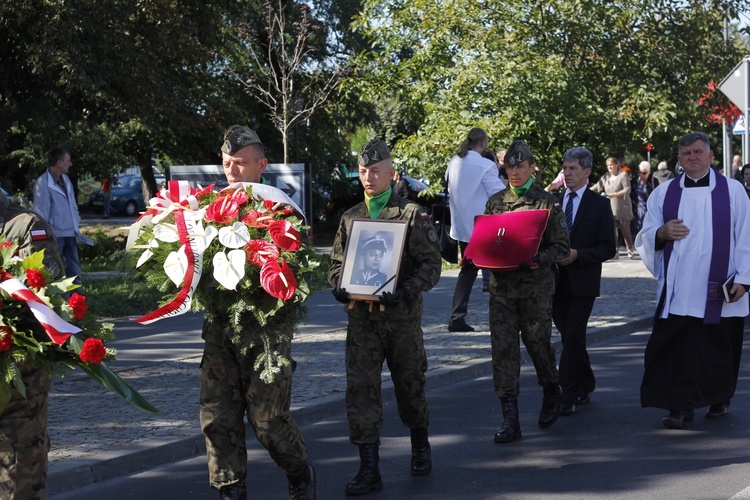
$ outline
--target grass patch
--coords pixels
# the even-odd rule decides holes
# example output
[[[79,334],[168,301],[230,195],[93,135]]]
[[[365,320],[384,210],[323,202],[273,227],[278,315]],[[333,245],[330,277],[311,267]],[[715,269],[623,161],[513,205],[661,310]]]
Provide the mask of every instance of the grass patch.
[[[84,290],[90,310],[96,317],[107,319],[128,316],[140,316],[156,309],[162,293],[157,290],[150,290],[133,282],[127,275],[109,278],[85,281]]]
[[[111,227],[106,229],[101,226],[97,226],[92,230],[85,231],[86,235],[94,240],[94,246],[84,245],[79,245],[79,258],[82,269],[84,273],[88,272],[107,271],[114,270],[121,258],[126,245],[126,236],[121,232],[113,231]]]

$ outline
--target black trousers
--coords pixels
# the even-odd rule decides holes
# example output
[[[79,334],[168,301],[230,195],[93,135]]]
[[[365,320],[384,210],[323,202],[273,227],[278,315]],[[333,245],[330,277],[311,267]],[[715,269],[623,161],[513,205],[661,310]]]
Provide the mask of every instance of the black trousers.
[[[468,305],[471,293],[478,274],[479,269],[470,263],[462,266],[457,279],[454,292],[452,309],[449,324],[465,322],[465,316],[467,315]],[[467,242],[459,241],[461,255],[463,255],[468,244]]]
[[[563,403],[571,403],[574,396],[580,394],[593,392],[595,388],[595,379],[586,347],[586,338],[587,324],[593,308],[595,297],[591,296],[577,296],[571,294],[568,279],[562,279],[555,294],[553,302],[553,320],[561,335],[563,349],[560,357],[559,370],[560,384],[563,390]]]

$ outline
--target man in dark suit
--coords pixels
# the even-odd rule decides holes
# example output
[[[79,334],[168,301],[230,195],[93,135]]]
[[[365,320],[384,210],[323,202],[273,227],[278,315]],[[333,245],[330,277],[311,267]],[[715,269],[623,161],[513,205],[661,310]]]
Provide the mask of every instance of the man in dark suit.
[[[560,382],[563,392],[560,415],[570,415],[575,414],[577,406],[587,404],[595,387],[595,380],[586,348],[586,327],[596,298],[600,292],[602,262],[615,256],[617,249],[614,234],[614,220],[609,200],[589,190],[587,185],[593,162],[592,153],[585,148],[577,147],[566,151],[563,157],[563,166],[566,188],[562,201],[568,227],[571,248],[569,256],[558,262],[560,274],[553,302],[553,319],[561,335],[563,346],[559,369]]]

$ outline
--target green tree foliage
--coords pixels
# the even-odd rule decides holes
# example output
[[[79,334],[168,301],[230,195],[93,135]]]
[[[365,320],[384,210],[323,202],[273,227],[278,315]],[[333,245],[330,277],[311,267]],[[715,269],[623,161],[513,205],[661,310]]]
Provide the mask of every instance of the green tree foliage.
[[[314,18],[311,7],[305,3],[286,0],[277,0],[264,3],[263,22],[259,24],[258,19],[239,24],[238,36],[246,53],[237,53],[237,65],[228,68],[247,89],[250,94],[264,106],[266,114],[281,135],[284,162],[290,162],[292,132],[315,113],[324,107],[346,74],[344,62],[333,53],[326,50],[329,32],[320,21]],[[250,76],[242,76],[249,72]]]
[[[270,48],[266,14],[274,3],[261,0],[112,0],[108,2],[47,0],[11,0],[0,3],[0,182],[12,180],[13,188],[30,192],[33,180],[46,166],[46,151],[57,144],[70,148],[74,164],[71,175],[75,183],[77,174],[110,174],[131,165],[141,166],[147,198],[154,189],[151,165],[155,157],[174,164],[210,164],[220,162],[221,133],[235,122],[252,126],[262,137],[271,161],[282,161],[286,146],[273,121],[265,117],[268,110],[237,78],[237,73],[247,80],[262,79],[262,68],[253,67],[250,46],[263,50]],[[296,91],[306,107],[317,102],[314,96],[326,87],[314,76],[332,76],[362,38],[348,28],[351,16],[359,7],[359,0],[327,0],[307,3],[284,0],[282,10],[298,13],[301,6],[314,5],[314,10],[306,10],[310,23],[303,26],[300,18],[292,16],[288,41],[293,44],[295,29],[315,26],[306,40],[309,50],[299,67]],[[373,116],[369,104],[362,104],[356,91],[319,104],[314,115],[302,115],[294,123],[288,122],[286,151],[302,161],[313,162],[315,175],[328,182],[332,169],[349,158],[348,133]]]
[[[31,0],[15,0],[0,4],[0,163],[4,171],[21,170],[25,175],[16,177],[16,182],[29,181],[45,168],[45,151],[59,143],[71,148],[77,172],[104,173],[131,164],[140,164],[150,194],[155,187],[151,165],[153,156],[161,152],[182,157],[203,158],[206,150],[206,136],[218,136],[216,119],[221,110],[213,68],[213,51],[223,43],[222,16],[227,15],[233,2],[208,2],[183,0],[91,1],[74,2]]]
[[[403,104],[405,117],[423,117],[417,129],[396,142],[395,154],[404,159],[411,171],[422,172],[437,182],[468,129],[477,125],[487,130],[494,148],[506,146],[515,138],[527,139],[535,154],[545,183],[558,172],[563,151],[578,144],[590,148],[600,164],[605,156],[639,152],[645,156],[645,142],[653,143],[657,157],[668,159],[674,149],[676,138],[689,130],[704,129],[716,136],[718,129],[706,123],[697,102],[710,80],[720,80],[744,55],[737,45],[722,42],[723,6],[734,19],[743,1],[628,0],[624,1],[598,0],[496,1],[486,0],[367,0],[355,24],[372,48],[359,54],[357,79],[353,81],[364,96],[386,96]]]

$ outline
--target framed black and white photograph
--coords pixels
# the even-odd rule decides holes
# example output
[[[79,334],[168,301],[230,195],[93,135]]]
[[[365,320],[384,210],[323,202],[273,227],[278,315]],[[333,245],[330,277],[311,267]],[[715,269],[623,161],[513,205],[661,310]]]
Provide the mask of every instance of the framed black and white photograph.
[[[390,220],[353,219],[346,245],[339,286],[346,289],[355,300],[373,300],[384,292],[393,292],[397,285],[397,279],[407,231],[407,221]]]

